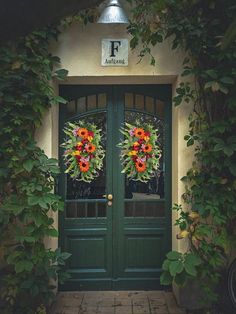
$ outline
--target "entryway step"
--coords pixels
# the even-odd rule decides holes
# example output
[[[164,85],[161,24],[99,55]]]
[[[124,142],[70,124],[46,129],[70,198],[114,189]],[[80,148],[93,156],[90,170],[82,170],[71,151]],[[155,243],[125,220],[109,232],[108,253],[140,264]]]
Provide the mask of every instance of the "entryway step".
[[[59,292],[57,296],[56,301],[53,305],[50,314],[186,314],[185,310],[178,307],[172,292],[158,291],[87,291],[82,292]]]

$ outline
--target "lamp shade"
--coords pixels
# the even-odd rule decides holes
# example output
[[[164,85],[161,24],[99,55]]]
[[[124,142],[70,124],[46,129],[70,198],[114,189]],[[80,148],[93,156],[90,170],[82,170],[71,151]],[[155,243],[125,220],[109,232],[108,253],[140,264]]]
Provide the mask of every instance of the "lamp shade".
[[[109,0],[99,19],[97,23],[112,24],[126,24],[128,23],[128,19],[118,0]]]

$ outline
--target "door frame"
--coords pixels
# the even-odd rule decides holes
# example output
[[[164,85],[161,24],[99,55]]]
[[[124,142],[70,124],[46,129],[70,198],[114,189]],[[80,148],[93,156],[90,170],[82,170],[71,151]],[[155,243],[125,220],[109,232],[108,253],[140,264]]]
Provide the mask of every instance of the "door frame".
[[[165,194],[169,196],[166,200],[166,209],[168,208],[170,210],[166,210],[166,216],[167,224],[165,225],[167,230],[166,235],[167,251],[171,249],[172,245],[172,213],[171,209],[172,187],[171,181],[172,175],[172,101],[171,103],[172,85],[170,84],[166,85],[154,84],[142,84],[128,84],[130,85],[114,84],[114,85],[119,87],[122,91],[131,86],[133,87],[138,86],[141,93],[149,87],[156,87],[161,96],[163,88],[168,91],[168,95],[165,99],[165,112],[164,116],[165,120],[165,139],[164,144],[165,150],[167,154],[165,158],[165,169],[168,169],[165,174]],[[109,85],[107,84],[95,85],[91,84],[87,85],[79,84],[77,85],[69,85],[73,91],[73,86],[74,87],[76,95],[79,93],[75,90],[81,87],[83,94],[90,91],[91,88],[95,89],[104,86]],[[63,219],[61,214],[59,214],[59,246],[61,246],[63,242],[64,219]],[[63,86],[68,87],[68,85],[63,85],[63,84],[59,86],[59,95],[65,96],[65,93],[63,91]],[[62,121],[60,113],[59,115],[59,134],[61,133],[62,127]],[[118,219],[120,220],[122,216],[113,215],[113,220]],[[113,221],[113,226],[117,225]],[[116,241],[113,236],[112,241]],[[60,151],[59,153],[59,158],[61,158]],[[117,258],[116,254],[113,259]],[[110,123],[113,119],[109,119]],[[137,289],[136,285],[133,289]],[[119,285],[117,287],[119,290]],[[116,187],[119,189],[119,186]]]

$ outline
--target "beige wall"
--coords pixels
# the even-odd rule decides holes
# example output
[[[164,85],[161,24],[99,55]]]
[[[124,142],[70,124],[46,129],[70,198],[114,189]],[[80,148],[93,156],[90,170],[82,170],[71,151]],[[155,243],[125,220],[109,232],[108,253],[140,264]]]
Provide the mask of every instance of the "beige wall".
[[[156,60],[156,67],[150,66],[148,56],[139,64],[138,50],[129,53],[129,66],[125,67],[101,67],[101,38],[129,38],[125,26],[118,26],[91,24],[85,27],[77,24],[75,24],[68,29],[62,32],[58,44],[52,46],[52,52],[61,58],[61,67],[66,69],[70,72],[64,84],[74,84],[160,84],[167,83],[172,84],[174,96],[176,86],[180,80],[179,76],[182,70],[182,66],[183,54],[179,51],[172,51],[168,41],[155,47],[152,52]],[[186,149],[186,144],[183,138],[186,133],[188,126],[188,121],[189,105],[182,105],[177,108],[173,107],[172,116],[173,114],[172,125],[173,132],[172,137],[172,199],[173,203],[180,203],[183,190],[183,186],[179,179],[184,175],[191,164],[192,156],[191,152]],[[57,108],[53,108],[45,117],[44,123],[37,135],[37,139],[39,144],[49,156],[57,157],[58,141],[58,112]],[[176,241],[176,235],[177,231],[173,226],[173,249],[183,250],[185,245],[184,241]],[[58,243],[54,241],[49,244],[55,247]],[[173,213],[173,223],[176,218]]]

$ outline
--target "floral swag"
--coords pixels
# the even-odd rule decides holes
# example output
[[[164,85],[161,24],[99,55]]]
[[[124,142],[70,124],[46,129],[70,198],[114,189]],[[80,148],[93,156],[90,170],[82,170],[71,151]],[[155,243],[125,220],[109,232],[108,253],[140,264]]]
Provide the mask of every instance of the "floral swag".
[[[64,156],[65,164],[66,168],[65,173],[68,173],[72,178],[80,181],[84,181],[89,183],[97,177],[99,176],[99,170],[101,170],[103,166],[103,159],[105,155],[105,152],[101,144],[101,129],[98,129],[96,125],[89,123],[84,122],[86,121],[80,121],[79,124],[71,123],[69,122],[63,130],[67,137],[65,141],[61,146],[65,149]]]
[[[155,170],[158,170],[161,154],[161,150],[159,146],[158,139],[157,130],[151,125],[147,123],[141,123],[140,121],[136,121],[136,126],[126,123],[124,128],[120,130],[124,137],[123,141],[117,145],[121,148],[121,161],[123,168],[122,173],[126,174],[128,178],[137,181],[146,182],[155,175]]]

